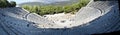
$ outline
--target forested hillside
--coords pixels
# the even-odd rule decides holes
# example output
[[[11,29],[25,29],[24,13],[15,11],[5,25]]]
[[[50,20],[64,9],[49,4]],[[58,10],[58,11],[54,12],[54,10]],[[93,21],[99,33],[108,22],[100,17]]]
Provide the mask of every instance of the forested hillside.
[[[61,1],[57,2],[53,2],[51,3],[47,2],[49,3],[43,2],[45,3],[41,2],[27,2],[19,4],[18,4],[20,7],[24,5],[28,5],[32,6],[36,5],[43,6],[49,6],[47,5],[55,6],[62,6],[69,5],[79,2],[79,0],[71,0],[67,1],[63,1],[59,2]]]
[[[22,7],[27,10],[31,12],[32,13],[36,13],[40,15],[50,14],[63,13],[72,13],[73,14],[78,11],[81,7],[86,6],[89,1],[90,0],[79,0],[79,2],[69,5],[66,4],[65,6],[61,6],[57,5],[59,6],[55,5],[56,6],[50,5],[45,6],[33,5],[35,6],[23,5]]]

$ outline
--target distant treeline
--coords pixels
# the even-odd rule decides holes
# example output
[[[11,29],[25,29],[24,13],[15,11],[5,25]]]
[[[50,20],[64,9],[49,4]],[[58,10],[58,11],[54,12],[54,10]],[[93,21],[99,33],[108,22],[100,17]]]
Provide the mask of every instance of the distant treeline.
[[[23,5],[22,7],[27,10],[31,12],[32,13],[36,13],[40,15],[50,14],[63,13],[63,12],[66,13],[70,13],[74,14],[75,13],[82,7],[87,5],[89,1],[90,0],[81,0],[77,3],[75,3],[71,5],[61,6],[51,6],[53,5],[45,6],[40,6],[34,5],[36,6]]]
[[[15,7],[16,6],[16,2],[13,1],[9,2],[6,0],[0,0],[0,8],[12,7]]]

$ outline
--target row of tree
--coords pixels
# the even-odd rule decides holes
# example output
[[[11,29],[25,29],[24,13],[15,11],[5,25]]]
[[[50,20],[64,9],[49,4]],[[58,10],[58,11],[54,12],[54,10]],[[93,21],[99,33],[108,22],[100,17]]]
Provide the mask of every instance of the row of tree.
[[[12,7],[15,7],[16,6],[16,2],[13,1],[9,2],[6,0],[0,0],[0,8]]]
[[[86,6],[89,1],[90,0],[81,0],[77,3],[75,3],[71,5],[61,6],[50,6],[52,5],[48,6],[35,6],[23,5],[22,7],[27,10],[31,12],[32,13],[36,13],[40,15],[50,14],[63,13],[63,12],[66,13],[72,13],[73,14],[77,12],[81,7]]]

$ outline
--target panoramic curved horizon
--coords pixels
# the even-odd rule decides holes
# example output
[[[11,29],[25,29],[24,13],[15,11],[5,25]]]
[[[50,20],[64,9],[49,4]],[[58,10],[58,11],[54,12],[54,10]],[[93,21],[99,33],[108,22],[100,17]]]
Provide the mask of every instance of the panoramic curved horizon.
[[[59,12],[61,13],[57,13],[56,12],[57,9],[52,9],[52,7],[43,9],[42,8],[42,12],[40,8],[40,13],[32,13],[28,11],[21,7],[13,7],[0,8],[0,32],[1,30],[0,34],[5,35],[90,35],[95,34],[108,33],[118,31],[120,31],[120,14],[118,1],[114,0],[103,0],[105,1],[99,0],[91,0],[87,5],[80,8],[79,11],[74,14],[66,13],[66,15],[63,11],[63,13]],[[38,11],[39,8],[37,7],[33,7],[37,9],[34,10],[37,10],[37,11],[34,12],[37,12]],[[48,13],[52,13],[50,12],[55,13],[57,14],[48,14]],[[43,14],[44,13],[47,15],[39,15],[39,14]],[[50,11],[52,10],[50,9],[55,10],[55,12]],[[57,7],[59,8],[63,10],[61,7]],[[29,9],[32,10],[32,9],[33,8]],[[73,10],[73,9],[74,8],[70,9]],[[47,11],[44,10],[47,9]],[[45,12],[47,12],[47,14],[46,14]],[[4,5],[2,6],[4,7]]]

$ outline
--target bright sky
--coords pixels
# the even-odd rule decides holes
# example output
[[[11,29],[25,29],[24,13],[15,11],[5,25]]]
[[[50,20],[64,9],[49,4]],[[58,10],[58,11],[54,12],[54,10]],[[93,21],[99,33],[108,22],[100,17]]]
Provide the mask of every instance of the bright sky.
[[[14,1],[18,4],[26,2],[38,2],[49,3],[61,1],[70,1],[68,0],[7,0],[10,1]]]

